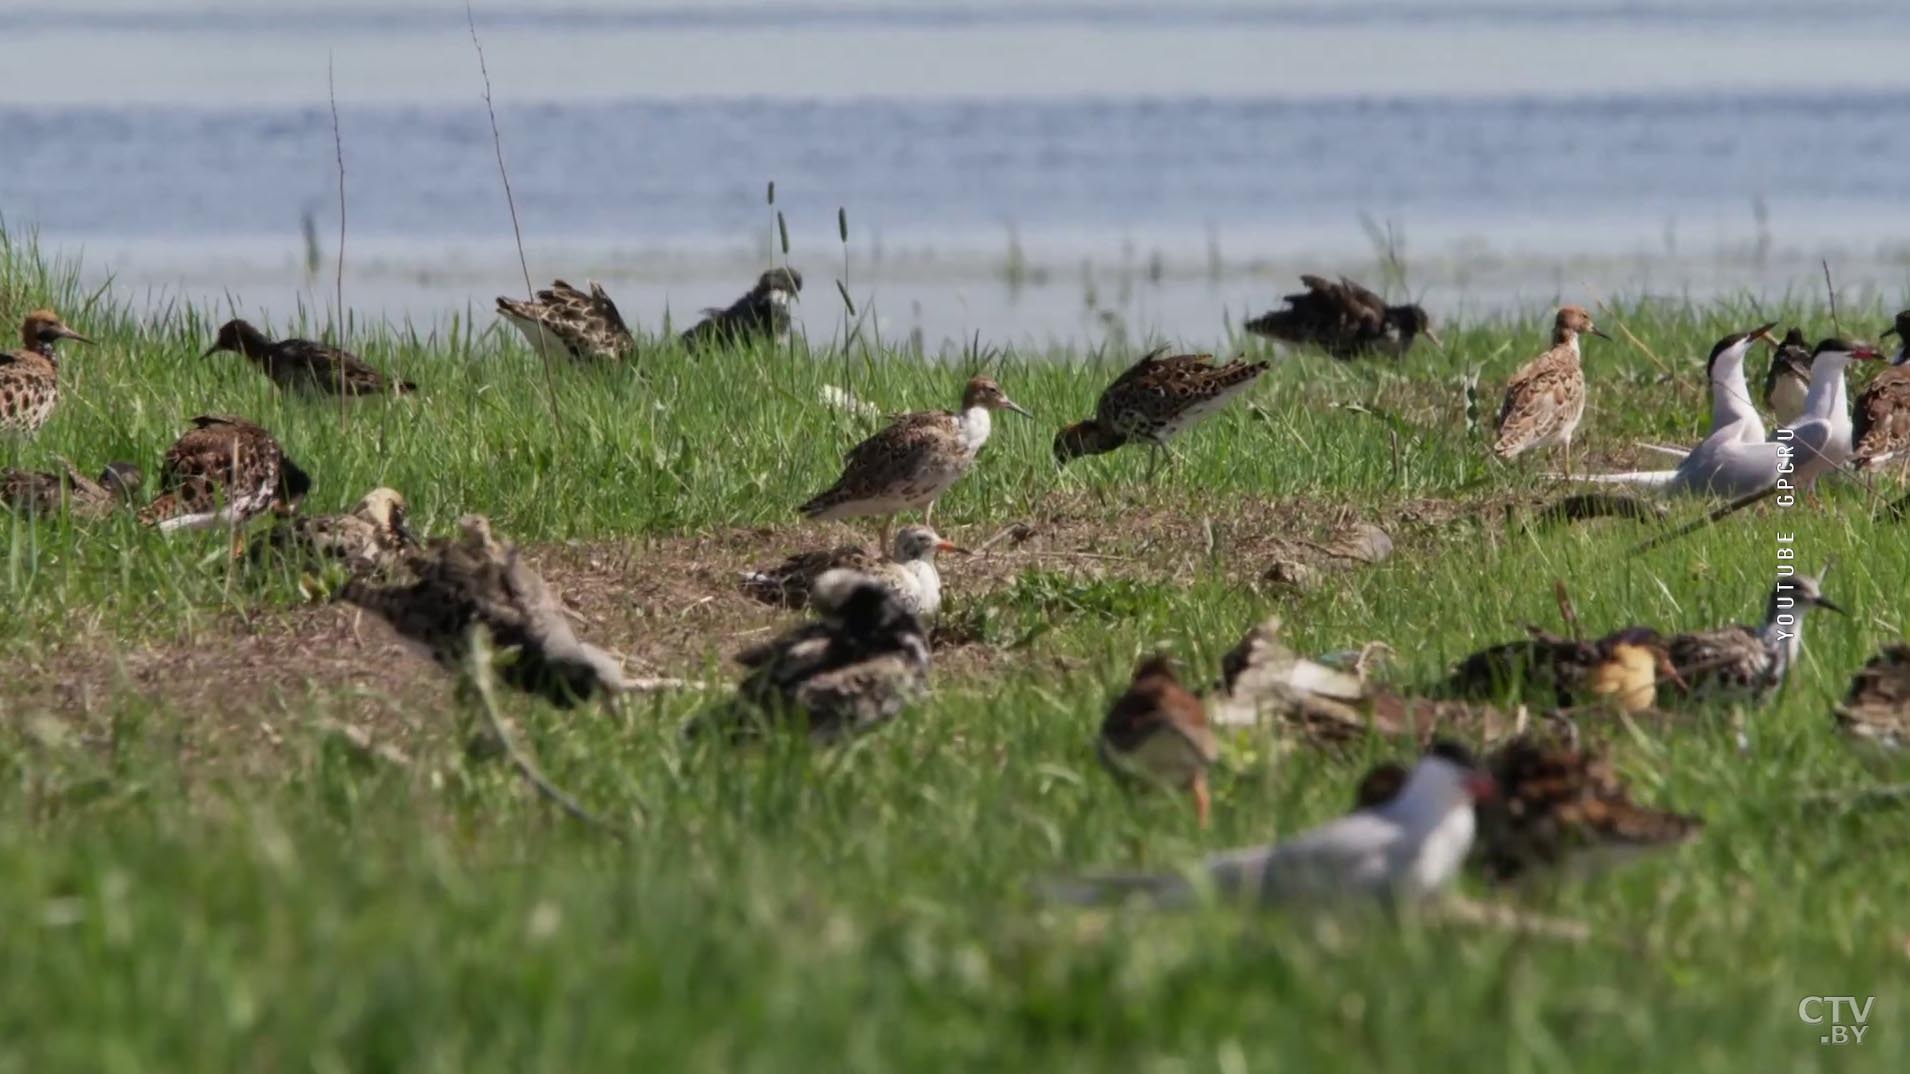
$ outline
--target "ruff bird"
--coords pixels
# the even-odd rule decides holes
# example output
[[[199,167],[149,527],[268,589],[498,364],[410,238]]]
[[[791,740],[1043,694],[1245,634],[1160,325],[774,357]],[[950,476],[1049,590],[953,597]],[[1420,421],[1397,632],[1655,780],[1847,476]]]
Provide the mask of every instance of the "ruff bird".
[[[1835,721],[1843,732],[1864,743],[1891,750],[1910,748],[1910,645],[1896,643],[1886,647],[1870,659],[1854,678],[1844,699],[1834,710]]]
[[[801,274],[793,268],[777,267],[764,272],[752,289],[726,308],[711,308],[704,310],[705,317],[681,335],[682,344],[691,349],[745,345],[760,340],[780,346],[787,342],[791,322],[790,305],[797,300],[803,285]]]
[[[1622,712],[1635,713],[1651,709],[1661,685],[1678,679],[1664,637],[1647,627],[1629,627],[1590,642],[1559,637],[1534,628],[1530,638],[1489,647],[1463,659],[1446,681],[1442,692],[1450,696],[1484,700],[1518,698],[1561,709],[1607,702]]]
[[[212,346],[203,353],[205,358],[221,352],[237,353],[256,366],[282,389],[312,395],[347,395],[402,394],[414,391],[416,387],[411,381],[393,380],[349,351],[318,342],[294,338],[274,342],[247,321],[235,318],[222,325]]]
[[[870,732],[893,720],[907,705],[926,694],[931,666],[929,646],[922,625],[881,581],[856,571],[832,570],[818,578],[810,594],[818,619],[794,626],[772,641],[743,651],[735,658],[745,670],[734,703],[694,721],[685,729],[691,736],[713,730],[733,738],[747,737],[774,726],[796,723],[818,744],[837,742]]]
[[[1101,726],[1097,742],[1097,755],[1114,776],[1128,782],[1160,786],[1191,794],[1199,825],[1206,827],[1211,803],[1206,772],[1219,756],[1219,744],[1208,723],[1204,701],[1180,683],[1170,659],[1158,653],[1142,661],[1134,671],[1128,688],[1113,702]]]
[[[1857,470],[1877,469],[1894,460],[1901,460],[1910,446],[1910,309],[1896,314],[1895,324],[1883,334],[1899,336],[1900,343],[1889,367],[1873,378],[1856,400],[1853,418],[1851,464]]]
[[[1223,407],[1230,399],[1246,390],[1269,366],[1267,362],[1249,363],[1237,360],[1217,366],[1209,355],[1164,356],[1166,347],[1144,356],[1102,392],[1093,418],[1068,425],[1057,434],[1052,448],[1058,464],[1064,465],[1076,457],[1110,452],[1128,443],[1145,444],[1151,451],[1150,478],[1171,438]]]
[[[1251,333],[1297,345],[1316,345],[1338,359],[1349,360],[1378,351],[1400,359],[1422,334],[1436,346],[1440,345],[1425,310],[1416,304],[1389,305],[1374,292],[1343,276],[1337,282],[1311,274],[1301,276],[1305,291],[1284,296],[1285,307],[1248,321],[1242,326]]]
[[[0,470],[0,508],[30,516],[50,516],[65,512],[77,518],[96,519],[105,517],[131,503],[143,479],[140,469],[131,463],[110,462],[96,481],[90,478],[62,459],[62,472],[37,472],[14,469]]]
[[[609,295],[597,281],[588,281],[588,294],[559,278],[550,288],[538,291],[530,301],[502,296],[496,297],[497,312],[516,327],[536,351],[549,358],[565,358],[586,363],[614,363],[629,357],[635,350],[634,338]]]
[[[473,630],[486,630],[496,651],[499,681],[565,709],[599,696],[643,688],[645,684],[625,677],[618,656],[577,638],[559,601],[514,545],[497,539],[484,515],[462,517],[456,537],[437,539],[407,559],[416,579],[393,586],[362,578],[350,579],[339,593],[341,599],[385,618],[401,637],[424,648],[438,664],[455,672],[463,670],[470,655]]]
[[[1591,315],[1581,307],[1565,306],[1556,313],[1551,348],[1519,369],[1509,381],[1496,420],[1497,438],[1491,450],[1500,460],[1510,460],[1530,450],[1559,446],[1563,454],[1565,474],[1571,475],[1571,443],[1586,407],[1586,387],[1581,364],[1580,334],[1588,333],[1607,340],[1611,338],[1594,325]]]
[[[1803,622],[1807,612],[1816,607],[1843,614],[1845,609],[1823,596],[1820,577],[1799,574],[1778,579],[1767,601],[1764,621],[1760,626],[1738,625],[1676,635],[1667,640],[1668,655],[1682,687],[1675,692],[1699,700],[1762,701],[1780,687],[1801,654]]]
[[[1802,415],[1811,379],[1812,349],[1801,328],[1792,327],[1774,350],[1764,383],[1763,401],[1772,412],[1779,425],[1789,425]]]
[[[241,524],[276,507],[287,511],[294,509],[311,488],[311,478],[288,457],[274,437],[262,427],[242,418],[227,416],[199,416],[192,419],[194,427],[180,436],[168,450],[160,471],[159,496],[138,514],[141,521],[165,532]]]
[[[845,457],[842,473],[831,487],[800,506],[801,515],[816,519],[882,516],[881,541],[887,543],[888,526],[896,513],[922,507],[928,523],[934,500],[969,472],[992,431],[992,412],[1004,409],[1032,417],[1027,410],[1011,400],[993,380],[976,376],[965,388],[959,412],[936,411],[907,413],[895,417],[890,424],[851,449]]]
[[[22,348],[0,354],[0,433],[9,431],[30,436],[48,421],[59,401],[59,357],[54,345],[61,340],[90,343],[88,338],[68,327],[52,310],[40,309],[26,314],[21,327]]]
[[[354,576],[392,569],[405,553],[420,546],[409,527],[408,506],[401,492],[381,486],[363,496],[348,514],[297,516],[272,529],[257,550],[257,556],[278,558],[303,565],[338,563]]]
[[[1498,793],[1477,806],[1477,832],[1471,858],[1494,882],[1507,882],[1545,871],[1586,872],[1650,851],[1664,849],[1689,841],[1701,831],[1704,822],[1692,816],[1637,804],[1609,760],[1574,746],[1544,742],[1523,734],[1498,746],[1484,762]],[[1357,806],[1369,809],[1382,806],[1396,797],[1408,774],[1403,766],[1389,762],[1371,770],[1358,787]]]
[[[1423,901],[1443,893],[1459,873],[1475,836],[1475,803],[1493,794],[1491,781],[1462,746],[1441,741],[1418,761],[1395,796],[1382,804],[1358,810],[1298,834],[1286,842],[1217,854],[1186,873],[1091,876],[1047,885],[1047,894],[1056,901],[1090,905],[1138,896],[1164,908],[1189,905],[1205,890],[1225,899],[1271,905],[1295,903],[1327,906],[1360,899],[1407,903]]]
[[[941,578],[934,558],[939,551],[966,555],[968,551],[940,537],[932,528],[921,525],[909,525],[896,532],[889,560],[878,560],[860,546],[853,545],[795,554],[774,567],[743,573],[742,586],[745,593],[762,602],[792,608],[806,607],[816,580],[829,570],[850,569],[870,575],[888,587],[907,610],[929,623],[938,615],[941,605]]]

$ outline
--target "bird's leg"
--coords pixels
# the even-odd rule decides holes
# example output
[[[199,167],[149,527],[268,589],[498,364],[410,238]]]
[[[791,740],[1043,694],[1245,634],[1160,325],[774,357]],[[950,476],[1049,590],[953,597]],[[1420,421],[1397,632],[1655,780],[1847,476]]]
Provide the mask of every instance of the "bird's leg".
[[[1162,450],[1157,444],[1149,444],[1149,451],[1150,463],[1144,481],[1151,483],[1157,472],[1161,463]]]
[[[1208,828],[1211,803],[1211,797],[1205,771],[1196,773],[1191,782],[1190,787],[1193,796],[1198,825],[1203,829]]]
[[[886,552],[889,547],[889,529],[893,522],[894,514],[884,515],[879,527],[879,538],[878,553]]]

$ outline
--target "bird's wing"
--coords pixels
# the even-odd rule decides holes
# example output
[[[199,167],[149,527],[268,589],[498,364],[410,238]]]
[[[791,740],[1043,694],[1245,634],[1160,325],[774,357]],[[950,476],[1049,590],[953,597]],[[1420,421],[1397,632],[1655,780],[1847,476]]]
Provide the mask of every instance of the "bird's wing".
[[[1860,467],[1876,465],[1901,453],[1910,445],[1910,367],[1892,367],[1879,374],[1857,399],[1853,415],[1853,453]]]

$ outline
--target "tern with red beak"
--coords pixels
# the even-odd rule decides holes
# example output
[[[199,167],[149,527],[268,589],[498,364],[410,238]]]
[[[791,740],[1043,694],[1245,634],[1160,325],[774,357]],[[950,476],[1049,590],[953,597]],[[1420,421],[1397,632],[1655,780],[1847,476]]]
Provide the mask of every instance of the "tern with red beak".
[[[1219,897],[1271,905],[1340,903],[1363,899],[1417,903],[1442,893],[1458,874],[1473,843],[1476,826],[1474,804],[1492,795],[1493,783],[1463,746],[1441,741],[1415,764],[1396,798],[1327,822],[1282,843],[1214,855],[1186,873],[1100,876],[1060,882],[1046,888],[1051,899],[1074,904],[1094,904],[1138,896],[1162,907],[1186,906],[1208,889]]]

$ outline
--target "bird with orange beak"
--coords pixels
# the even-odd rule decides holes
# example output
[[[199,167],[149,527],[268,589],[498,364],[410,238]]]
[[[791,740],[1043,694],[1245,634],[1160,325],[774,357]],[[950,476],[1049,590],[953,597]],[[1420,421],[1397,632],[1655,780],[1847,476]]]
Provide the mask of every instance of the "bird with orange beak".
[[[53,310],[39,309],[26,315],[21,329],[22,347],[18,350],[0,353],[0,430],[32,435],[49,419],[59,400],[59,359],[54,345],[61,340],[91,343],[89,339],[66,325]]]

